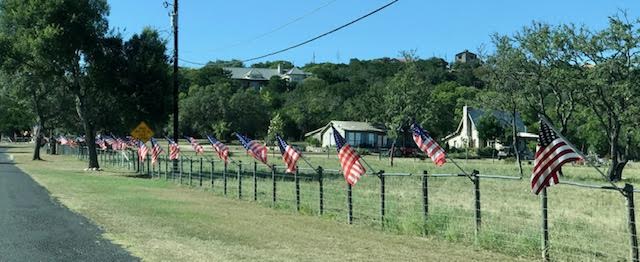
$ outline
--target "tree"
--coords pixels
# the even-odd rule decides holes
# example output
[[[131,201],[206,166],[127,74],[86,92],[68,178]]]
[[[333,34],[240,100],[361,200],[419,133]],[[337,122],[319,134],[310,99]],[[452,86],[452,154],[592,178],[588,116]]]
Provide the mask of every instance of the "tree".
[[[48,80],[52,77],[58,77],[63,85],[76,99],[76,111],[84,129],[89,149],[89,168],[99,168],[94,140],[95,134],[94,105],[97,82],[89,80],[88,73],[100,71],[93,68],[99,63],[98,59],[106,59],[110,55],[108,46],[110,42],[106,36],[108,28],[106,17],[108,10],[108,6],[105,0],[65,0],[57,1],[35,0],[28,1],[16,0],[5,0],[0,3],[0,22],[5,40],[1,41],[5,47],[7,44],[12,47],[10,56],[21,63],[29,65],[30,70],[18,70],[13,72],[23,73],[31,71]]]
[[[284,131],[284,122],[282,118],[279,113],[276,113],[271,120],[269,126],[267,134],[267,136],[264,140],[268,143],[275,141],[275,138],[276,134],[282,135]]]
[[[611,162],[608,172],[609,180],[618,181],[622,179],[622,172],[628,161],[628,157],[633,149],[633,131],[639,127],[637,116],[640,112],[640,93],[638,73],[640,68],[638,61],[640,49],[640,35],[638,29],[639,21],[628,21],[626,14],[622,14],[610,17],[608,27],[598,31],[592,31],[585,28],[576,29],[573,33],[572,37],[584,65],[581,70],[586,76],[582,102],[591,109],[591,113],[598,121],[601,129],[606,134]]]
[[[505,130],[500,122],[490,113],[487,113],[481,117],[479,121],[477,129],[478,129],[478,134],[480,139],[484,141],[493,140],[499,139],[503,137],[505,133]]]
[[[278,61],[268,61],[256,63],[250,66],[253,68],[269,68],[274,69],[278,68],[278,66],[283,69],[290,69],[294,67],[294,64],[288,61],[280,60],[276,60]]]
[[[166,54],[166,41],[162,40],[157,31],[146,28],[139,34],[135,34],[123,45],[125,64],[123,70],[126,72],[123,79],[122,88],[116,95],[120,96],[121,106],[118,110],[122,119],[123,131],[127,132],[141,121],[145,121],[158,133],[167,121],[170,110],[169,106],[171,102],[171,81],[168,69],[168,58]]]

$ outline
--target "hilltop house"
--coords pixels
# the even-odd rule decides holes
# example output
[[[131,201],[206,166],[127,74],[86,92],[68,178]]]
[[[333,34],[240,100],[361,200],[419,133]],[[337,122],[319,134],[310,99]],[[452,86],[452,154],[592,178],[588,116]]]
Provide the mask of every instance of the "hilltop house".
[[[331,121],[330,123],[320,128],[305,134],[305,137],[312,137],[320,141],[322,147],[328,147],[335,146],[335,142],[331,128],[332,124],[351,146],[363,148],[374,148],[378,149],[386,146],[388,141],[384,127],[371,124],[366,122],[344,121]]]
[[[298,68],[294,67],[290,69],[284,69],[279,65],[276,69],[270,68],[256,68],[234,67],[223,67],[224,70],[230,72],[231,76],[231,79],[238,81],[245,87],[251,87],[257,89],[259,89],[267,84],[271,77],[277,76],[290,82],[300,82],[312,74],[303,71]]]
[[[506,145],[502,145],[499,141],[482,141],[479,137],[479,133],[477,127],[481,118],[486,114],[492,114],[504,128],[511,128],[512,124],[512,114],[504,111],[490,111],[464,106],[463,109],[463,115],[456,131],[443,139],[446,144],[451,148],[463,148],[467,147],[472,148],[478,148],[490,146],[498,150],[502,149]],[[518,134],[518,137],[525,139],[536,139],[537,135],[535,134],[527,133],[527,129],[520,117],[518,113],[516,115],[515,123]]]
[[[468,51],[469,50],[464,50],[464,51],[459,53],[455,55],[455,62],[460,63],[466,63],[478,60],[478,56],[477,55],[473,53]]]

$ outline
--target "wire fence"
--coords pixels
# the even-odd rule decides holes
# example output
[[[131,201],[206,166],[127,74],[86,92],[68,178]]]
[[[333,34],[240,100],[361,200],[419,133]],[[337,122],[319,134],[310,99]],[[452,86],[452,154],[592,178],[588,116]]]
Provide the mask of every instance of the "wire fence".
[[[633,186],[627,184],[623,195],[609,187],[574,183],[565,183],[557,186],[544,197],[533,196],[521,178],[487,174],[474,170],[471,176],[460,174],[431,174],[425,171],[421,174],[388,173],[362,178],[354,188],[347,185],[340,170],[300,168],[293,174],[285,173],[284,165],[272,168],[251,161],[227,163],[203,157],[182,157],[176,161],[169,160],[165,154],[154,164],[149,163],[150,156],[146,156],[146,161],[140,161],[135,151],[100,150],[98,155],[100,162],[109,167],[125,169],[155,179],[206,189],[215,195],[255,202],[264,206],[332,219],[350,224],[364,225],[399,234],[434,237],[507,254],[516,257],[563,261],[605,261],[638,260]],[[83,161],[88,158],[86,148],[60,147],[59,154],[74,154]]]

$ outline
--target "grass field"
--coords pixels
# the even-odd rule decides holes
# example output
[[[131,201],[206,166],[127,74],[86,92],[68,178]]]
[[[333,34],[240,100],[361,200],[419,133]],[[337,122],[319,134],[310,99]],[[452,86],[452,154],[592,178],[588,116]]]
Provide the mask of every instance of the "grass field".
[[[392,173],[412,173],[407,177],[386,177],[386,216],[383,228],[380,216],[380,180],[373,176],[364,177],[353,189],[354,223],[373,227],[392,233],[418,236],[424,234],[433,237],[528,259],[539,258],[541,250],[541,211],[539,198],[530,193],[529,184],[530,164],[525,164],[525,174],[522,180],[501,180],[482,178],[480,183],[482,204],[482,226],[476,239],[475,232],[473,184],[465,177],[429,178],[429,190],[430,212],[425,224],[422,209],[422,187],[420,174],[426,170],[431,174],[440,173],[460,173],[453,165],[449,164],[442,168],[437,168],[427,161],[412,159],[396,159],[395,167],[389,167],[387,160],[369,155],[365,160],[377,169],[384,169]],[[560,185],[549,189],[549,212],[550,252],[552,259],[564,261],[616,261],[628,259],[629,250],[625,198],[617,191],[588,189],[567,185]],[[258,202],[265,206],[295,211],[295,188],[290,174],[278,174],[278,202],[274,205],[271,201],[271,179],[265,166],[259,165],[259,173],[264,172],[257,180]],[[324,216],[345,224],[347,212],[345,184],[340,174],[325,174],[325,210]],[[458,160],[465,170],[479,170],[480,174],[518,176],[518,170],[515,164],[489,160]],[[313,215],[319,215],[317,182],[303,176],[301,187],[301,212]],[[594,168],[570,165],[565,168],[563,180],[583,183],[607,185]],[[309,161],[326,169],[340,169],[335,155],[315,155],[309,157]],[[236,166],[229,165],[228,196],[237,197]],[[243,173],[243,195],[245,199],[253,199],[253,181],[250,173]],[[637,182],[639,170],[637,165],[630,164],[624,173],[626,183]],[[212,190],[219,195],[222,191],[219,162],[214,174],[215,184]],[[243,170],[252,170],[253,161],[244,153],[236,152],[235,159],[250,163],[243,166]],[[280,164],[279,156],[270,159],[276,164]]]
[[[449,261],[476,260],[480,261],[517,260],[516,257],[481,249],[465,244],[453,244],[436,236],[419,237],[410,235],[387,233],[361,225],[348,226],[328,219],[298,214],[280,209],[272,209],[244,201],[239,201],[216,196],[216,190],[186,187],[158,179],[140,178],[131,172],[109,167],[99,173],[82,171],[86,164],[72,156],[45,156],[46,161],[30,162],[30,148],[21,146],[7,149],[14,155],[18,166],[51,192],[52,196],[71,209],[87,217],[105,230],[105,236],[145,260],[156,261],[226,261],[230,260],[271,261],[335,261],[339,260],[418,261]]]

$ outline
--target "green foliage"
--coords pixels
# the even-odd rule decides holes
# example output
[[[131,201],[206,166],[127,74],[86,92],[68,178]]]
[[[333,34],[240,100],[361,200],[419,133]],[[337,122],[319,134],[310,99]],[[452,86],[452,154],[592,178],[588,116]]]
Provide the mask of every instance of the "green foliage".
[[[305,142],[312,146],[316,147],[320,147],[321,146],[321,142],[316,138],[311,136],[305,139]]]
[[[284,124],[285,124],[282,118],[279,113],[276,113],[270,121],[268,129],[267,136],[264,140],[268,142],[267,143],[276,141],[275,140],[275,136],[278,134],[282,135],[284,130]]]
[[[505,130],[500,122],[495,118],[493,114],[487,113],[480,118],[480,119],[477,127],[480,139],[485,141],[490,140],[501,139],[505,134]]]
[[[294,67],[293,63],[292,63],[288,61],[278,60],[276,61],[269,61],[256,63],[250,66],[253,68],[269,68],[273,69],[278,68],[279,65],[282,69],[290,69]]]

